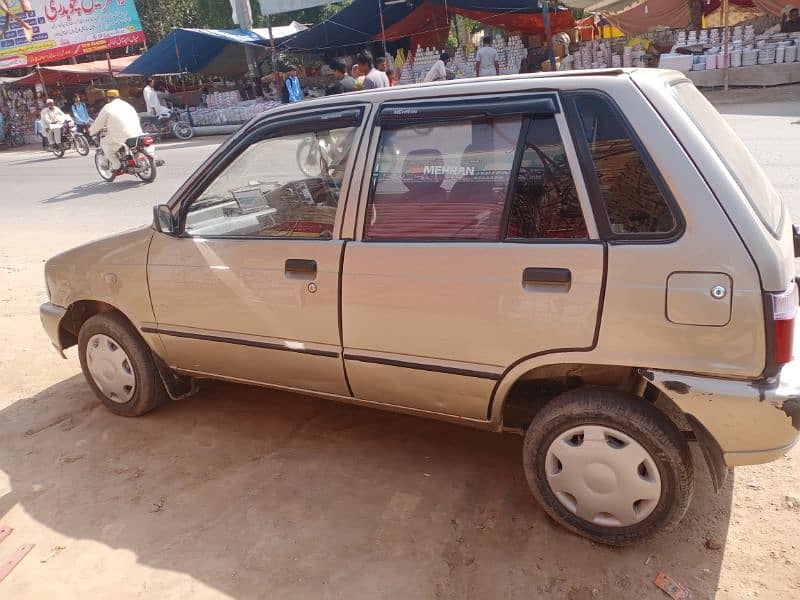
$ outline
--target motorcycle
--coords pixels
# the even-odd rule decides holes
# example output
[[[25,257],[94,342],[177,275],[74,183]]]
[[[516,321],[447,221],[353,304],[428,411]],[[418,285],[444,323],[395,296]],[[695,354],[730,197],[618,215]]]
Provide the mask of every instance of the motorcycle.
[[[74,134],[74,146],[79,155],[84,156],[89,155],[90,147],[96,145],[93,137],[89,135],[89,125],[76,125],[76,130]]]
[[[63,158],[67,150],[74,148],[79,155],[86,156],[89,152],[89,146],[87,138],[83,135],[74,133],[74,124],[71,119],[67,119],[61,125],[61,142],[58,144],[48,144],[48,150],[53,153],[57,158]]]
[[[141,116],[140,119],[143,131],[152,135],[166,136],[171,134],[179,139],[184,140],[191,139],[194,135],[194,131],[192,127],[189,123],[180,120],[180,113],[177,109],[173,107],[168,114],[157,116]]]
[[[25,139],[23,134],[19,127],[15,122],[10,121],[6,123],[4,137],[0,140],[0,144],[4,144],[10,147],[17,147],[25,145]]]
[[[98,146],[95,155],[95,166],[100,176],[104,181],[113,182],[120,174],[129,174],[137,177],[146,183],[151,183],[156,179],[157,167],[165,165],[163,160],[157,158],[153,135],[143,134],[128,139],[117,151],[117,157],[122,167],[116,171],[113,170],[109,161],[99,144],[99,135],[95,139]]]

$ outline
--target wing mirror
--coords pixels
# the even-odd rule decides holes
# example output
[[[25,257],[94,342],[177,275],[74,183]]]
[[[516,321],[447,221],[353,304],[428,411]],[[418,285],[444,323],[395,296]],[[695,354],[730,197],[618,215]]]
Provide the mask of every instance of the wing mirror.
[[[176,230],[175,223],[172,212],[169,206],[164,204],[154,206],[153,210],[154,214],[154,225],[158,232],[168,234],[175,234]]]

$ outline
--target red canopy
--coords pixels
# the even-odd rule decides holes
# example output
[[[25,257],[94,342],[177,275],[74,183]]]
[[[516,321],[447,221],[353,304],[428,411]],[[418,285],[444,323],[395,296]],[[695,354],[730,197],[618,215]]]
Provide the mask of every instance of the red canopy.
[[[529,34],[544,33],[543,15],[539,13],[517,13],[507,12],[495,13],[488,11],[466,9],[433,2],[426,2],[407,16],[385,30],[386,41],[390,41],[407,37],[411,37],[411,49],[418,46],[440,48],[446,45],[449,31],[449,15],[458,14],[488,25]],[[571,29],[575,23],[570,11],[558,11],[550,14],[551,29],[553,33]],[[380,32],[374,39],[378,41],[384,38]]]
[[[45,85],[66,84],[83,84],[104,76],[119,76],[121,71],[140,56],[136,55],[104,60],[100,60],[83,63],[40,67],[39,72],[35,70],[16,81],[15,85],[31,86],[44,81]],[[109,63],[110,62],[111,72],[109,72]]]

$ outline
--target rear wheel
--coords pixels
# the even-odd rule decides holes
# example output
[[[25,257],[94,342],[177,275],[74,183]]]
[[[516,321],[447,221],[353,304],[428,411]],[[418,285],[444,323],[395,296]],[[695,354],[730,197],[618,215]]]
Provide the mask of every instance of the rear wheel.
[[[95,154],[95,165],[99,175],[105,182],[113,182],[116,176],[111,167],[110,163],[105,155],[102,151],[97,151]]]
[[[108,312],[91,317],[81,327],[78,340],[78,352],[82,370],[91,388],[109,410],[123,416],[140,416],[152,410],[167,400],[166,390],[155,366],[150,349],[126,319],[119,312]]]
[[[148,155],[140,152],[136,159],[138,168],[137,175],[141,180],[147,183],[153,182],[156,178],[157,170],[154,159]]]
[[[173,127],[173,132],[176,137],[182,140],[186,140],[191,139],[194,135],[194,131],[191,125],[181,121],[177,121]]]
[[[76,134],[74,141],[74,145],[76,150],[79,155],[83,156],[87,156],[90,150],[89,143],[86,137],[82,134]]]
[[[582,388],[564,393],[551,401],[537,414],[525,437],[523,460],[528,483],[534,495],[549,516],[567,529],[600,543],[622,545],[635,542],[676,524],[687,511],[693,492],[693,464],[687,442],[674,424],[652,405],[633,395],[611,390]]]

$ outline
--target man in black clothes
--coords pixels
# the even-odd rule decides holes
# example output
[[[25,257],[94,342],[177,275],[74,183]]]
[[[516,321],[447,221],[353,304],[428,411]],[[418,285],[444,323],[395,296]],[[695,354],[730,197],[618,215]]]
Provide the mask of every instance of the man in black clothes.
[[[355,91],[355,80],[347,72],[346,66],[340,62],[334,62],[331,66],[332,70],[333,70],[336,81],[326,89],[326,96]]]

